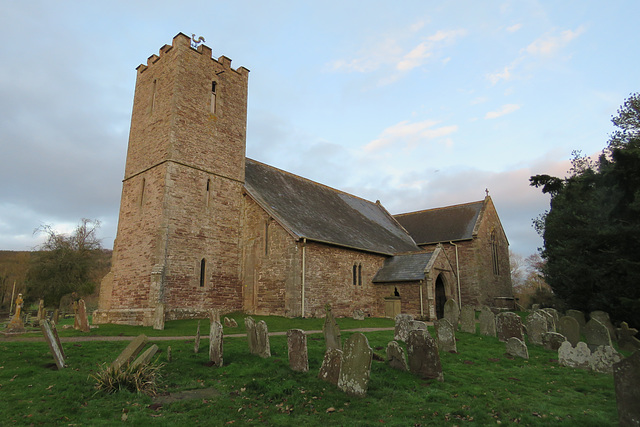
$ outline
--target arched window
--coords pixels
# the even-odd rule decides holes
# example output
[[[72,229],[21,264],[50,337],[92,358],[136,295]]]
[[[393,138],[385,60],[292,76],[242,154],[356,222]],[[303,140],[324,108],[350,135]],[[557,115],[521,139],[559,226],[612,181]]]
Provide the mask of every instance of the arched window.
[[[490,245],[492,262],[493,270],[494,275],[500,275],[499,261],[498,244],[495,230],[492,230],[490,238]]]
[[[206,262],[204,258],[203,258],[200,263],[200,276],[199,285],[200,287],[204,287],[205,283],[206,271]]]
[[[352,277],[353,281],[353,285],[356,286],[357,284],[357,266],[355,263],[353,266],[353,273]]]

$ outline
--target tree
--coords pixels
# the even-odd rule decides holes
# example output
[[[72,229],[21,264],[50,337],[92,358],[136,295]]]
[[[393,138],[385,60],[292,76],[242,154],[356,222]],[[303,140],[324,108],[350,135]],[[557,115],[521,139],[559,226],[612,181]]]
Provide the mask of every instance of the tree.
[[[562,178],[540,175],[532,176],[529,182],[551,196],[551,209],[533,223],[544,238],[543,258],[546,262],[543,271],[545,279],[554,291],[569,307],[585,311],[606,310],[616,320],[640,326],[640,94],[632,94],[611,120],[620,129],[613,133],[607,146],[596,161],[575,152],[568,178]]]
[[[47,239],[32,256],[27,276],[27,295],[29,299],[44,299],[46,305],[59,306],[61,298],[66,295],[74,292],[81,296],[90,294],[95,287],[96,279],[93,272],[99,262],[102,248],[101,243],[96,234],[100,224],[97,220],[82,219],[72,234],[68,235],[56,232],[50,225],[44,225],[36,229],[36,233],[43,233],[47,235]]]

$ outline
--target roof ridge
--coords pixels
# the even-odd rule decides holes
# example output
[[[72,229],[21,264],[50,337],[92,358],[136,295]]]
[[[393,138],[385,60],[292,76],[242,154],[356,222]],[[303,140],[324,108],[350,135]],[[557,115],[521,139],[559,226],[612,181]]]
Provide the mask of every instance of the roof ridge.
[[[477,204],[484,203],[484,200],[480,200],[478,201],[470,202],[438,207],[415,211],[403,213],[393,215],[394,217],[398,217],[415,214],[428,212],[442,210]]]

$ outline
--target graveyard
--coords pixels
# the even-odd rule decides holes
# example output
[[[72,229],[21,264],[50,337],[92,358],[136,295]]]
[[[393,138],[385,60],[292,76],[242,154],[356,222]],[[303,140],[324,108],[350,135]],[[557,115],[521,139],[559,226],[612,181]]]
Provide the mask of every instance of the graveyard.
[[[338,334],[328,333],[324,318],[290,319],[273,316],[249,316],[231,312],[224,321],[194,320],[167,321],[163,330],[137,326],[101,325],[86,332],[65,326],[74,324],[74,318],[60,319],[57,329],[66,364],[61,370],[38,329],[26,328],[26,332],[13,337],[0,337],[0,394],[0,413],[6,425],[112,425],[116,423],[171,425],[182,423],[209,425],[290,425],[298,422],[307,425],[441,425],[522,423],[528,425],[565,424],[618,425],[613,374],[561,365],[557,348],[531,343],[528,335],[523,341],[528,359],[509,350],[509,340],[481,332],[478,322],[473,334],[463,320],[457,332],[446,318],[434,325],[406,319],[411,328],[399,332],[393,319],[366,318],[362,320],[343,318],[334,319]],[[116,361],[135,338],[146,337],[139,351],[153,353],[149,363],[159,368],[155,395],[123,390],[109,394],[96,389],[95,374]],[[330,341],[334,352],[344,352],[342,372],[319,378]],[[355,370],[362,364],[370,366],[364,386],[345,378],[346,365]],[[413,356],[421,346],[439,344],[437,364]],[[291,343],[305,341],[307,356],[298,354],[296,361],[290,361]],[[347,354],[350,347],[368,347],[364,359]],[[255,329],[268,328],[269,335],[246,333],[252,323]],[[518,317],[526,324],[531,313],[520,312]],[[625,357],[632,352],[620,350]],[[200,342],[195,346],[198,329]]]

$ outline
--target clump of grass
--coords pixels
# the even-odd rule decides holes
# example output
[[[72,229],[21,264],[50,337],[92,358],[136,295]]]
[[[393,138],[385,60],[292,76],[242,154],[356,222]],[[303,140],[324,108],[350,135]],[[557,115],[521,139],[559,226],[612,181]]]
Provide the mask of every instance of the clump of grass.
[[[90,376],[96,381],[95,389],[99,392],[103,392],[110,394],[123,390],[150,395],[155,395],[157,391],[160,375],[159,371],[165,365],[161,363],[156,362],[152,363],[135,365],[129,364],[119,369],[103,364],[101,369],[97,373]]]

